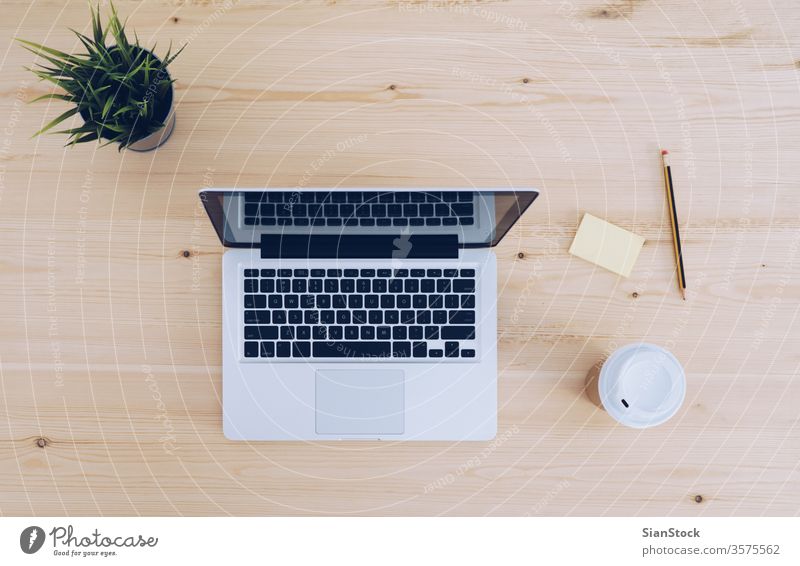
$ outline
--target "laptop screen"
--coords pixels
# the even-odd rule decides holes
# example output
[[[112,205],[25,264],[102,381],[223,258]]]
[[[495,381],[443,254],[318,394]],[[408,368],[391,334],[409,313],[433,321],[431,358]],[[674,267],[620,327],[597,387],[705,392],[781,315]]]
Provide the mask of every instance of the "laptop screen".
[[[460,247],[486,247],[496,245],[539,194],[533,189],[514,190],[465,190],[461,189],[411,190],[355,190],[351,189],[317,190],[302,189],[238,190],[208,189],[200,191],[200,197],[223,244],[230,247],[259,247],[263,235],[330,235],[367,236],[371,234],[457,235]]]

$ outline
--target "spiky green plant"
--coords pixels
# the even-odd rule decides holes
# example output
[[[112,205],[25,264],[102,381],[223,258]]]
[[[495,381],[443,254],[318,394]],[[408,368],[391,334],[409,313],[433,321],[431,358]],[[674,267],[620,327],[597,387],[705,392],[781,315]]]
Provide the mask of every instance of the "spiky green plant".
[[[87,51],[83,54],[69,54],[28,41],[17,39],[25,48],[47,61],[51,66],[39,63],[37,68],[26,68],[37,76],[58,86],[64,92],[43,95],[33,100],[56,99],[72,103],[76,106],[61,114],[36,133],[34,137],[46,132],[68,134],[68,145],[98,140],[106,140],[107,144],[118,142],[120,150],[162,128],[172,102],[172,80],[166,68],[184,48],[171,55],[171,45],[164,58],[157,58],[151,51],[141,47],[136,33],[132,44],[127,37],[124,23],[120,21],[114,6],[110,4],[111,14],[105,29],[100,22],[100,9],[98,3],[97,8],[90,6],[92,22],[92,38],[72,29]],[[52,128],[79,112],[85,123],[79,127],[52,132]],[[109,33],[113,42],[107,45]]]

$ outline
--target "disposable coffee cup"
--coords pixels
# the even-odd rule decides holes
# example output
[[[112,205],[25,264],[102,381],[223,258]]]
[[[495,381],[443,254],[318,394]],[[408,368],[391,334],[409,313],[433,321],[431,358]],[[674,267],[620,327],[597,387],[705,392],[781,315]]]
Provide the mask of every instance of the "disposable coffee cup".
[[[659,425],[670,419],[680,408],[685,397],[686,385],[684,370],[674,355],[665,349],[649,343],[635,343],[623,347],[615,351],[603,362],[596,364],[586,375],[586,392],[589,398],[619,423],[634,428],[646,428]]]

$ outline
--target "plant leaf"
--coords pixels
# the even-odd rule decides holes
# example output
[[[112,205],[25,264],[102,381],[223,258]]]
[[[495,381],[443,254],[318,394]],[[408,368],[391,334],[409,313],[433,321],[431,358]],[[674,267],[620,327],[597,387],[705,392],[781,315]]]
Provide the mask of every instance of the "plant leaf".
[[[43,128],[37,132],[31,137],[35,137],[47,131],[70,117],[74,115],[78,112],[78,108],[76,107],[63,113],[56,118],[50,122]]]

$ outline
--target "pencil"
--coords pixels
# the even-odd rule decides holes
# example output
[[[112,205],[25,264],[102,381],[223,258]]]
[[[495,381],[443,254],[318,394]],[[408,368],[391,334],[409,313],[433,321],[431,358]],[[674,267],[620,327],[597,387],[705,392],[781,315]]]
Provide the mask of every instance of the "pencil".
[[[681,243],[677,213],[669,157],[669,152],[662,149],[661,154],[664,172],[664,178],[672,228],[673,240],[673,244],[677,267],[678,284],[683,300],[686,300],[686,283]]]

